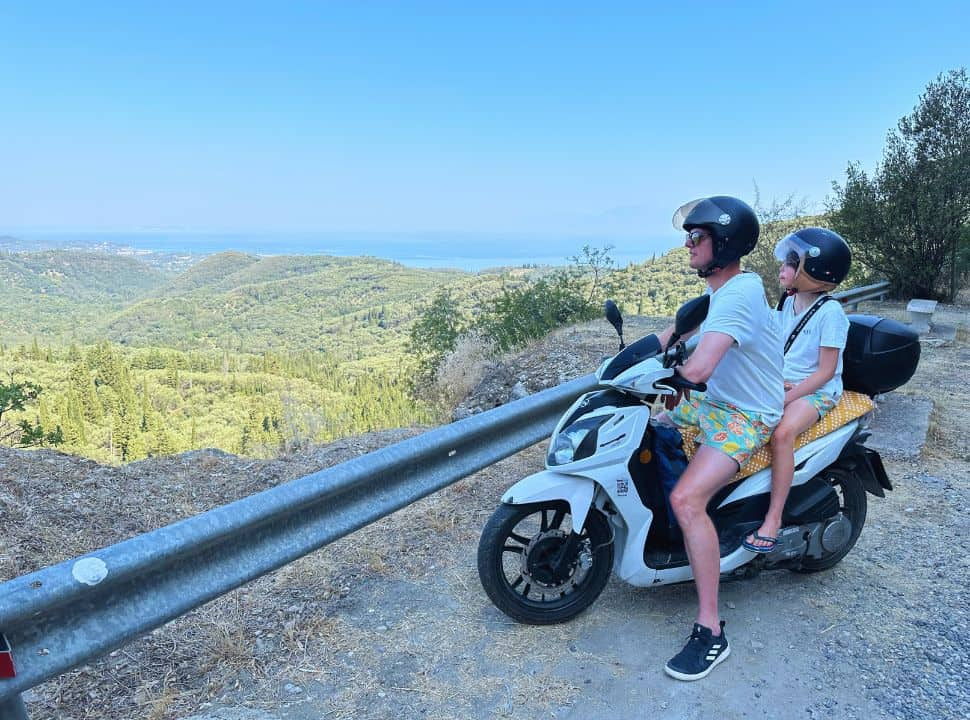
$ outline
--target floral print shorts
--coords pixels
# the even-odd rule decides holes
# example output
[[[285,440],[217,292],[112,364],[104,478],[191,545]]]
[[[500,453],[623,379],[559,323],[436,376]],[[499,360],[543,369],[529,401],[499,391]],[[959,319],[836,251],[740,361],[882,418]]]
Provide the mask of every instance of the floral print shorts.
[[[703,393],[691,392],[690,399],[683,399],[668,415],[671,421],[682,427],[696,427],[700,429],[696,439],[698,443],[710,446],[726,454],[737,462],[740,468],[749,460],[753,452],[768,442],[773,428],[764,422],[760,414],[742,410],[731,404],[707,399]]]
[[[815,393],[802,397],[806,400],[817,410],[820,420],[826,416],[837,404],[837,400],[830,395],[817,390]]]

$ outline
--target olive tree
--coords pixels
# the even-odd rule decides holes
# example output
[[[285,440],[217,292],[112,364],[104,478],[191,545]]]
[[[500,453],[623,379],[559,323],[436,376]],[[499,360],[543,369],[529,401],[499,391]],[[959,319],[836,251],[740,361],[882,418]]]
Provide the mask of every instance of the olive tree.
[[[970,221],[970,81],[965,68],[942,74],[929,84],[912,113],[899,121],[896,129],[889,132],[882,160],[871,175],[854,163],[848,166],[844,183],[833,183],[835,197],[830,208],[834,228],[847,238],[866,264],[890,280],[896,296],[952,299],[957,295],[959,277],[967,271],[961,240]]]

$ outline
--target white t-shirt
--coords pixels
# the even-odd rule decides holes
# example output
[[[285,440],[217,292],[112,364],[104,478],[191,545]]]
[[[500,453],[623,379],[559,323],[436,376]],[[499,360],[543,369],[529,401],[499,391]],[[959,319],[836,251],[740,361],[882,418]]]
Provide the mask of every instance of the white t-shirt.
[[[835,375],[818,390],[838,399],[842,393],[843,351],[846,345],[849,322],[838,300],[829,300],[822,304],[801,330],[784,358],[784,380],[794,383],[799,383],[818,369],[820,346],[840,349]],[[782,348],[808,308],[797,314],[794,309],[794,296],[787,298],[780,313]]]
[[[743,410],[759,413],[766,424],[774,426],[781,420],[784,403],[784,395],[782,371],[783,357],[777,313],[767,303],[761,278],[756,273],[744,272],[729,280],[716,291],[706,290],[711,296],[709,312],[699,330],[700,334],[713,331],[728,335],[735,340],[717,366],[707,382],[706,398],[732,404]]]

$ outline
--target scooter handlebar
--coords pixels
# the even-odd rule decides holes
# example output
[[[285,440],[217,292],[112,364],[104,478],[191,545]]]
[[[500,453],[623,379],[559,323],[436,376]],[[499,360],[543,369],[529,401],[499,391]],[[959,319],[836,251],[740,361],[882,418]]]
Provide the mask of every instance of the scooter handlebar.
[[[676,372],[671,376],[659,381],[655,384],[661,384],[676,389],[680,389],[701,392],[706,392],[707,388],[706,383],[695,383],[688,380]]]

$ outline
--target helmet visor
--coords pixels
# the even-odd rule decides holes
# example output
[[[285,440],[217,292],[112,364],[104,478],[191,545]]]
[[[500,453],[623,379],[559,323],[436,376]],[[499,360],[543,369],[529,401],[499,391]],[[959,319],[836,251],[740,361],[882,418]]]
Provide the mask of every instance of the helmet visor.
[[[732,221],[732,216],[709,198],[701,198],[682,205],[674,214],[672,220],[673,227],[678,230],[686,230],[688,226],[728,226]]]
[[[797,267],[803,263],[806,257],[816,258],[821,254],[821,250],[816,246],[804,240],[796,233],[792,233],[785,237],[776,244],[774,252],[775,257],[778,261],[792,266]]]

